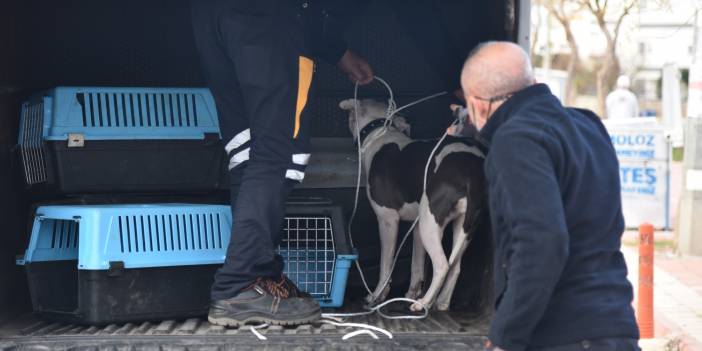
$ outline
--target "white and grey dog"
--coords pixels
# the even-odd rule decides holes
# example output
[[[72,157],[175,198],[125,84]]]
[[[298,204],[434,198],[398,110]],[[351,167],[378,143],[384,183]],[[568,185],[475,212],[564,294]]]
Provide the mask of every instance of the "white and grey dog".
[[[485,200],[485,183],[483,171],[484,152],[468,139],[448,137],[437,149],[429,165],[426,188],[424,192],[424,169],[437,140],[415,141],[409,137],[409,126],[402,117],[396,117],[388,128],[383,127],[388,104],[372,100],[359,100],[349,99],[341,102],[340,107],[349,112],[349,127],[354,138],[360,138],[362,153],[362,166],[367,179],[366,192],[378,220],[381,245],[381,255],[379,285],[366,301],[372,304],[384,301],[390,290],[389,281],[385,287],[381,286],[391,274],[391,268],[395,252],[400,220],[412,221],[419,216],[418,223],[413,232],[414,238],[410,287],[405,297],[416,299],[421,295],[424,278],[425,252],[429,254],[433,268],[431,284],[419,303],[411,306],[412,311],[419,311],[424,307],[429,308],[436,303],[437,310],[447,310],[460,272],[460,263],[462,256],[469,244]],[[453,244],[449,259],[443,251],[442,240],[444,229],[450,223],[453,229]]]

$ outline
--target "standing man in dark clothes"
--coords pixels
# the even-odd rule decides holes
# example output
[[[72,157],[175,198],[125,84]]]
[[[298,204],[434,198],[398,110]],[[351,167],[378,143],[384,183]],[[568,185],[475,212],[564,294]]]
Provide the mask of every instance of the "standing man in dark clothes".
[[[495,310],[489,334],[489,348],[511,351],[534,350],[638,350],[638,330],[631,305],[633,295],[620,245],[624,225],[621,207],[618,162],[609,137],[599,118],[590,111],[563,107],[545,84],[535,84],[528,56],[518,45],[505,42],[491,42],[479,46],[466,61],[460,78],[471,118],[490,148],[484,167],[489,184],[489,205],[495,244]]]
[[[216,274],[211,293],[210,323],[228,326],[237,326],[250,322],[289,325],[307,323],[320,317],[320,307],[312,298],[301,293],[282,273],[284,262],[274,251],[279,243],[284,215],[285,201],[294,184],[302,181],[309,158],[309,124],[305,109],[312,80],[315,60],[319,58],[336,65],[354,82],[366,84],[374,80],[370,64],[349,50],[342,39],[342,32],[353,12],[354,3],[341,0],[316,1],[262,0],[191,0],[193,29],[205,76],[216,102],[222,135],[230,162],[231,200],[233,215],[232,235],[224,264]]]

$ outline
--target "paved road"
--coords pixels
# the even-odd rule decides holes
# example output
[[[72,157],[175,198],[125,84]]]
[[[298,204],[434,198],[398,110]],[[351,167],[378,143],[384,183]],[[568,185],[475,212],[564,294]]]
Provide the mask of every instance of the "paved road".
[[[656,338],[669,338],[677,335],[683,338],[687,351],[702,351],[702,257],[680,257],[657,254],[655,258],[654,285],[655,334]],[[629,270],[629,279],[634,287],[636,296],[638,281],[638,251],[634,248],[625,246],[621,249],[625,256]]]

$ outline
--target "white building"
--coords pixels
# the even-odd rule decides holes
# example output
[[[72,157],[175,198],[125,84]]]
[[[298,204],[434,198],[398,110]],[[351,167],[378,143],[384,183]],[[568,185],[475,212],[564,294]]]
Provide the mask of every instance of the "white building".
[[[660,99],[659,83],[663,66],[668,63],[676,63],[680,69],[689,69],[694,54],[695,30],[695,22],[697,13],[696,0],[638,0],[638,4],[624,20],[618,42],[617,48],[623,73],[632,76],[635,89],[643,101]],[[595,17],[586,10],[581,10],[572,19],[572,30],[579,46],[580,58],[584,64],[595,62],[602,55],[606,48],[606,41],[596,22]],[[532,11],[532,20],[533,30],[539,30],[531,36],[536,39],[534,50],[536,54],[546,55],[549,47],[547,42],[551,41],[551,54],[569,54],[570,50],[561,26],[554,18],[549,25],[547,21],[547,11],[534,0]],[[612,17],[607,19],[609,27],[614,27],[617,15],[622,12],[614,7],[610,12]],[[623,6],[624,0],[610,1],[613,6]]]
[[[627,73],[633,74],[639,88],[644,95],[644,99],[652,100],[659,97],[659,87],[658,83],[661,78],[663,66],[669,63],[674,63],[681,69],[690,69],[694,53],[695,31],[695,20],[698,12],[694,0],[669,0],[668,5],[661,5],[651,0],[639,0],[642,8],[629,19],[634,28],[626,32],[620,45],[622,68],[632,64],[632,68],[627,69]]]

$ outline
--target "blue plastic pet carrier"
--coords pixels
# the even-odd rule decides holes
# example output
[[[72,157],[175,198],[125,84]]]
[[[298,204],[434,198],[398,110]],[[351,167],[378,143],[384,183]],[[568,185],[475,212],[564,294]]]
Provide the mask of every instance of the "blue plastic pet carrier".
[[[62,193],[82,193],[141,192],[207,190],[215,188],[219,184],[224,157],[221,145],[217,114],[214,101],[208,89],[200,88],[125,88],[59,87],[34,96],[22,104],[18,143],[23,165],[26,183],[33,186],[47,187]]]
[[[167,204],[163,205],[118,205],[46,206],[37,208],[28,249],[19,264],[25,265],[35,312],[47,318],[78,323],[100,324],[129,321],[181,318],[206,314],[209,303],[209,292],[215,270],[223,263],[230,235],[231,213],[229,206],[217,205]],[[299,287],[317,299],[322,307],[337,307],[342,306],[349,268],[356,257],[347,243],[341,210],[335,206],[307,205],[288,207],[282,241],[278,250],[285,261],[285,272]]]

